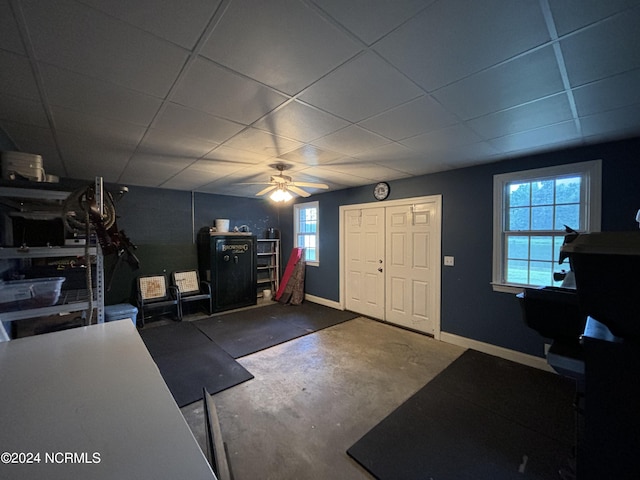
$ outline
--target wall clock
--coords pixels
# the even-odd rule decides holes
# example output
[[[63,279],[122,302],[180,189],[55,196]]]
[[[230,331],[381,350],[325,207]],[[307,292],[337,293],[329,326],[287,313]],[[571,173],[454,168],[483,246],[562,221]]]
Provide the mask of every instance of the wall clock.
[[[387,198],[390,192],[390,187],[388,183],[384,182],[379,182],[379,183],[375,185],[373,192],[374,197],[378,200],[383,200]]]

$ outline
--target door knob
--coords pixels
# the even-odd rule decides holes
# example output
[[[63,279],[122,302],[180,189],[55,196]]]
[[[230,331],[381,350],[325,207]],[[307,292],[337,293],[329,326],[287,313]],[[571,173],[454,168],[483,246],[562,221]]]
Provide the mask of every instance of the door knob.
[[[382,267],[378,267],[380,268],[376,269],[380,272],[382,272],[383,271]]]

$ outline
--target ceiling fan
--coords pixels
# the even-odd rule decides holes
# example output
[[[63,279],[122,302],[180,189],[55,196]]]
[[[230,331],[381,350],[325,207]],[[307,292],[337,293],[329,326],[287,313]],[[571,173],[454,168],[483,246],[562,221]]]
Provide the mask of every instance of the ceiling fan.
[[[292,193],[302,197],[309,197],[311,194],[301,188],[302,187],[324,189],[329,189],[328,185],[321,183],[298,182],[294,182],[290,176],[283,175],[283,171],[290,167],[285,164],[274,164],[273,167],[279,171],[279,174],[271,176],[270,182],[255,183],[269,185],[257,193],[256,196],[261,196],[271,192],[270,198],[277,202],[285,202],[293,198]]]

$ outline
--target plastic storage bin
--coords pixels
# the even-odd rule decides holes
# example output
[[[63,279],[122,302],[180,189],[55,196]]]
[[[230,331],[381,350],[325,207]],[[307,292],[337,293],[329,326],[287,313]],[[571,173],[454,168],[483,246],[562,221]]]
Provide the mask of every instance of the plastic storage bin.
[[[63,277],[50,277],[48,278],[38,278],[0,282],[0,311],[9,311],[30,309],[55,305],[58,301],[62,284],[66,279]]]
[[[562,246],[562,252],[568,254],[575,274],[576,284],[580,307],[586,314],[607,326],[614,335],[625,338],[640,339],[640,303],[638,303],[638,292],[640,292],[640,232],[601,232],[581,235],[571,243]]]
[[[105,306],[105,322],[107,322],[125,319],[131,319],[134,325],[136,325],[136,319],[138,311],[137,307],[129,304],[118,304],[114,305]]]

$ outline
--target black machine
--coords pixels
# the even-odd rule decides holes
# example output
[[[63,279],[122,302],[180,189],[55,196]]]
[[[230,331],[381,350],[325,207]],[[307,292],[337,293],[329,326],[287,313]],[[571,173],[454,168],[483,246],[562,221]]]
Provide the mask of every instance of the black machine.
[[[212,282],[213,311],[217,312],[257,304],[257,272],[256,235],[238,233],[232,234],[211,234],[207,231],[198,234],[198,258],[200,279]]]

